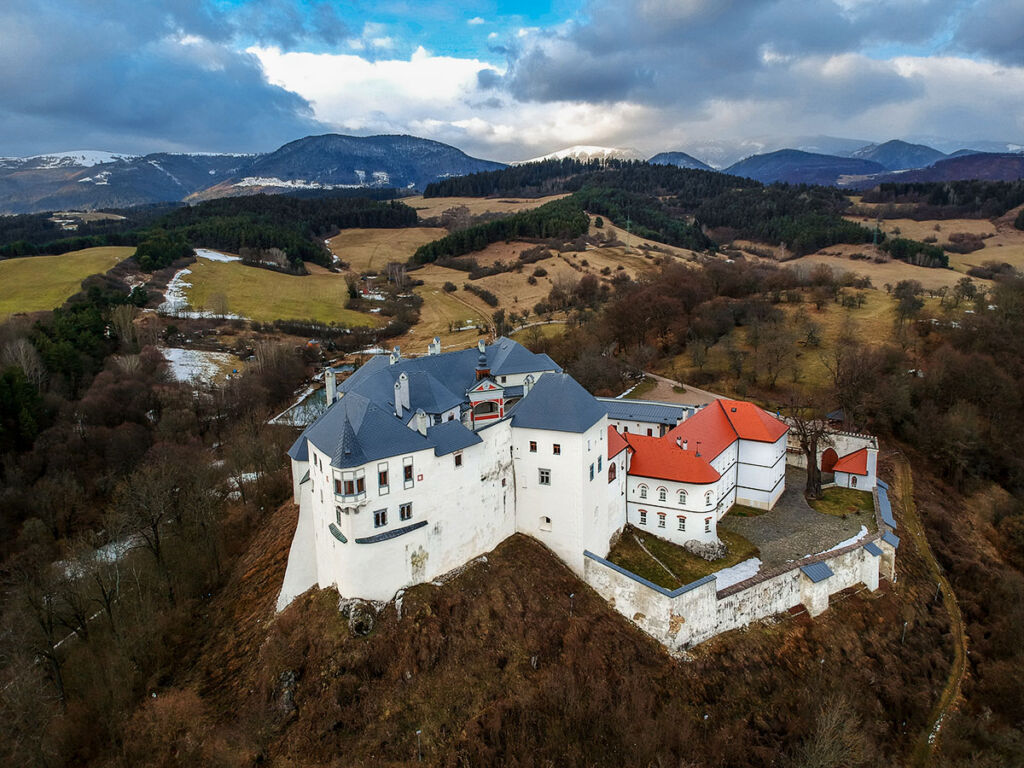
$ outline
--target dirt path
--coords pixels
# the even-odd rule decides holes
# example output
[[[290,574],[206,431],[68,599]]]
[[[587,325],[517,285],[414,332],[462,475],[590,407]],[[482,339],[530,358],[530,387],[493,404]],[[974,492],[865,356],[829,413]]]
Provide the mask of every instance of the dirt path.
[[[713,393],[693,387],[653,373],[645,370],[644,375],[654,380],[657,384],[653,389],[646,393],[643,399],[662,402],[679,403],[693,405],[701,405],[708,404],[721,397]],[[675,387],[682,387],[686,391],[681,393],[676,391]]]
[[[893,456],[898,492],[902,507],[905,530],[900,532],[911,536],[940,587],[945,607],[950,618],[954,645],[954,658],[946,684],[928,719],[928,727],[922,734],[913,752],[911,766],[926,766],[931,764],[931,756],[946,717],[956,705],[967,670],[967,636],[960,608],[952,587],[928,544],[923,525],[917,511],[913,496],[913,478],[909,462],[901,455]]]

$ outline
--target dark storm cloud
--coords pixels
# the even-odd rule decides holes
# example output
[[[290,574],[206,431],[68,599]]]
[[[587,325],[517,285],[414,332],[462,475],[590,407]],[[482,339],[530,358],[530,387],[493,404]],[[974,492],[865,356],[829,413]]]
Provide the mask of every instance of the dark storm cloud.
[[[0,107],[0,155],[23,154],[73,148],[101,148],[135,153],[167,149],[226,151],[270,150],[283,142],[322,129],[304,98],[268,83],[256,58],[235,49],[237,30],[224,14],[201,3],[167,0],[157,4],[114,0],[100,4],[83,0],[8,0],[0,9]],[[287,14],[266,16],[266,25],[276,18],[278,43],[318,34],[310,25],[332,26],[313,15],[306,19],[292,19]]]
[[[839,115],[866,101],[877,103],[906,98],[918,92],[918,85],[900,77],[890,66],[876,66],[862,57],[863,73],[837,66],[833,72],[817,72],[804,66],[809,61],[820,67],[828,58],[882,44],[918,45],[942,31],[951,3],[933,0],[843,5],[795,0],[756,2],[749,0],[595,0],[586,8],[586,20],[558,33],[536,36],[510,53],[508,70],[501,84],[518,99],[533,101],[579,100],[605,102],[628,100],[655,106],[673,105],[696,114],[709,99],[783,98],[810,102]]]
[[[969,54],[979,54],[1003,64],[1024,65],[1024,0],[982,0],[962,16],[953,46]]]

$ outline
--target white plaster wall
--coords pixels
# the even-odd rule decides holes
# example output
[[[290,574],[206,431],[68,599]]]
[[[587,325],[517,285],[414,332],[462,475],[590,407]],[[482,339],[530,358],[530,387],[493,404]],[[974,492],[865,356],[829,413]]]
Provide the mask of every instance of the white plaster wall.
[[[661,436],[670,429],[665,427],[659,422],[650,422],[634,421],[619,419],[609,419],[608,423],[615,427],[621,433],[627,432],[631,434],[638,434],[642,436]]]
[[[302,478],[309,469],[309,463],[291,460],[291,471],[293,487],[293,500],[296,504],[300,504],[301,494],[300,486]]]

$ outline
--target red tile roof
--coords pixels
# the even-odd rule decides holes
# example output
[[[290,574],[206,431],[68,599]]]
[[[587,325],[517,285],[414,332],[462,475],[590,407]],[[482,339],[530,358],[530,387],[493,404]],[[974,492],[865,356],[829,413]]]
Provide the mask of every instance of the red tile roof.
[[[738,438],[761,442],[774,442],[786,434],[788,426],[752,403],[741,401],[720,399],[708,405],[670,431],[667,436],[688,441],[690,450],[694,450],[698,441],[701,455],[709,460],[714,459]]]
[[[608,441],[607,458],[612,459],[628,447],[628,443],[617,431],[614,426],[608,425]]]
[[[651,478],[698,484],[709,484],[717,481],[721,476],[709,463],[711,457],[704,455],[698,458],[692,444],[686,452],[678,446],[673,438],[646,436],[628,433],[623,438],[634,451],[629,467],[629,474]]]
[[[868,453],[867,448],[863,448],[840,458],[833,467],[833,472],[841,472],[865,476],[868,474],[867,467]]]

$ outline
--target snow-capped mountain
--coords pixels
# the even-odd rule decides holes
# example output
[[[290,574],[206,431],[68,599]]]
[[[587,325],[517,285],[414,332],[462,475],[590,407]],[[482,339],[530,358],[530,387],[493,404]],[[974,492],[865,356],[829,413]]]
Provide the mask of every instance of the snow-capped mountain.
[[[620,148],[586,145],[576,145],[540,156],[514,163],[512,165],[518,165],[555,159],[559,160],[569,158],[582,161],[615,159],[626,160],[644,160],[645,156],[635,149],[631,148]]]

